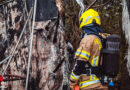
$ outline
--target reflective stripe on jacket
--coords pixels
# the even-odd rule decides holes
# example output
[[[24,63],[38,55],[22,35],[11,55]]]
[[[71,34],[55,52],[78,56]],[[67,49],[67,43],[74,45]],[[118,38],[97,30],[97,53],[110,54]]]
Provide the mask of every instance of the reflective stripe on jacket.
[[[81,81],[79,84],[80,89],[81,89],[88,86],[92,85],[96,83],[99,83],[100,81],[94,74],[92,75],[90,75],[90,79],[85,81]]]

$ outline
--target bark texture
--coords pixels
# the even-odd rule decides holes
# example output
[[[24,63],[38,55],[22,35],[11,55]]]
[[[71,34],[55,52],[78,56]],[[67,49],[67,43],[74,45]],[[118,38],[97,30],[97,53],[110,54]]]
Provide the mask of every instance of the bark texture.
[[[130,24],[130,13],[129,15],[130,11],[129,4],[130,6],[129,0],[124,0],[122,1],[123,3],[123,16],[122,14],[123,18],[122,16],[123,25],[122,23],[124,34],[125,32],[125,36],[128,43],[128,50],[126,58],[127,58],[127,66],[129,73],[130,76],[130,57],[129,55],[130,51],[130,47],[129,49],[130,45],[129,42],[130,44],[130,38],[129,40],[130,34],[130,30],[129,32]]]
[[[127,60],[123,62],[122,71],[121,81],[119,82],[121,82],[120,89],[121,90],[130,90],[130,87],[128,83],[130,83],[130,38],[129,40],[130,36],[130,30],[129,32],[130,26],[130,0],[122,0],[123,4],[123,7],[122,20],[123,32],[124,30],[126,41],[127,39],[128,46],[126,55],[125,60]]]
[[[65,42],[64,35],[65,35],[64,30],[64,26],[61,19],[60,15],[63,10],[62,4],[60,0],[54,1],[56,0],[47,0],[49,1],[43,0],[38,0],[38,4],[44,4],[46,3],[46,6],[50,8],[46,9],[45,7],[40,7],[40,5],[37,8],[37,15],[35,25],[33,44],[30,73],[29,84],[29,90],[62,90],[63,86],[68,90],[68,77],[70,69],[70,64],[69,57],[71,57],[69,51],[72,51],[72,47]],[[31,6],[33,6],[33,0],[14,0],[13,2],[9,3],[6,7],[7,11],[8,29],[8,33],[7,33],[5,28],[4,19],[3,21],[1,16],[0,19],[0,27],[2,27],[2,29],[0,33],[1,37],[0,40],[4,40],[9,42],[9,48],[7,48],[7,45],[2,47],[6,47],[5,51],[6,52],[2,54],[6,57],[11,54],[17,42],[23,28],[25,22],[27,18],[27,16]],[[30,41],[31,25],[32,21],[30,18],[30,20],[25,31],[23,36],[20,42],[13,58],[9,66],[8,70],[9,70],[8,74],[10,74],[22,76],[26,77],[27,71],[28,61],[28,57]],[[11,90],[24,90],[25,88],[25,80],[21,80],[19,81],[15,81],[7,83],[7,84],[11,84]],[[53,72],[59,63],[61,63],[61,66],[55,73]],[[6,62],[3,66],[3,70],[6,65]],[[58,15],[58,9],[60,13]],[[48,13],[49,11],[46,10],[52,10]],[[44,11],[44,15],[42,15],[43,13]],[[30,4],[27,3],[32,3]],[[53,15],[51,14],[54,13]]]

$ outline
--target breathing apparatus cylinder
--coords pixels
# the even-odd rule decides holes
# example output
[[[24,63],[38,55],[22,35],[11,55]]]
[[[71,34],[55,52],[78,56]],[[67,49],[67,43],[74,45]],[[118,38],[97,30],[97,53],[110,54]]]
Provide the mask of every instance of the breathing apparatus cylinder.
[[[120,57],[120,37],[117,35],[111,35],[107,37],[106,37],[105,41],[103,42],[105,42],[103,46],[102,53],[103,58],[102,65],[103,73],[103,77],[102,81],[104,84],[108,84],[108,86],[113,87],[114,85],[113,78],[116,77],[119,71]]]

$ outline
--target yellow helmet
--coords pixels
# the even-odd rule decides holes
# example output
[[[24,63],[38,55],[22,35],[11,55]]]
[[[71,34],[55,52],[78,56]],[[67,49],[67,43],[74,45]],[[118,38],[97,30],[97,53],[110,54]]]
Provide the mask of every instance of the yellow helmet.
[[[96,11],[92,9],[89,9],[83,13],[80,18],[80,28],[82,28],[84,26],[90,25],[91,24],[95,21],[96,24],[101,25],[100,18],[100,17],[97,11]]]

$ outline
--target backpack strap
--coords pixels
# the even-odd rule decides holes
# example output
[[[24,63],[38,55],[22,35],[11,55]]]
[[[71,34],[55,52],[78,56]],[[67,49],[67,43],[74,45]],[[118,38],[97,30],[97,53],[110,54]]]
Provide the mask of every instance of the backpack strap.
[[[103,49],[102,48],[101,53],[106,53],[115,54],[119,54],[120,53],[119,50],[115,50],[117,51],[113,50]]]
[[[92,66],[87,60],[86,65],[87,63],[88,67],[85,67],[85,72],[84,70],[83,74],[87,74],[85,75],[90,76],[92,74],[94,74],[98,77],[100,77],[101,73],[101,70],[99,66],[93,67],[95,66]]]

